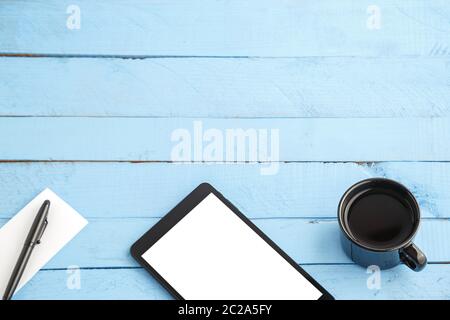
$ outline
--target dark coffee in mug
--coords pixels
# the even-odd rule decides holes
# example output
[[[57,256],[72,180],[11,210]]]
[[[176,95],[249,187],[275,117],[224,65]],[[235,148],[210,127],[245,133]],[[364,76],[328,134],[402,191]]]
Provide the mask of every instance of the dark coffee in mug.
[[[412,242],[419,226],[420,220],[420,208],[412,193],[400,183],[392,180],[381,178],[371,178],[359,182],[350,187],[342,197],[338,207],[338,217],[341,230],[341,241],[343,249],[354,262],[363,266],[375,265],[383,269],[390,268],[402,263],[415,271],[421,271],[428,261],[422,251]]]
[[[348,228],[351,233],[363,243],[371,247],[381,248],[381,249],[394,247],[404,242],[414,231],[414,225],[415,217],[414,210],[408,201],[395,192],[380,188],[375,188],[366,191],[357,198],[349,205],[347,214]]]

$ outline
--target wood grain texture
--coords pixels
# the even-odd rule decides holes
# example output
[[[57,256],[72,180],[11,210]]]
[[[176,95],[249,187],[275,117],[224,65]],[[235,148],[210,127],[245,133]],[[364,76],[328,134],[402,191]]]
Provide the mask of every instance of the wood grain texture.
[[[273,130],[278,130],[279,136],[277,143],[279,152],[278,160],[283,161],[446,161],[450,159],[450,118],[442,118],[336,119],[201,119],[202,132],[199,136],[201,142],[196,143],[197,139],[194,129],[196,119],[164,118],[61,118],[20,117],[16,118],[0,118],[0,136],[3,137],[0,152],[0,160],[96,160],[171,161],[173,148],[180,143],[179,138],[172,136],[177,129],[185,130],[190,139],[191,160],[202,161],[203,150],[210,142],[205,141],[204,133],[209,129],[217,129],[223,140],[222,156],[225,161],[227,143],[225,137],[228,130],[240,129],[253,131],[260,130],[267,133],[267,139],[259,139],[259,143],[267,146],[270,152],[270,143],[274,137]],[[270,155],[259,157],[259,161],[277,161]],[[195,148],[200,151],[201,157],[194,158]],[[183,141],[188,141],[184,136]]]
[[[381,276],[381,286],[379,290],[367,288],[367,280],[371,274],[366,274],[366,269],[353,265],[334,265],[330,266],[317,265],[303,267],[310,274],[338,299],[450,299],[450,279],[448,275],[450,271],[450,265],[429,265],[420,274],[408,270],[403,265],[390,270],[382,271]],[[171,299],[170,295],[144,270],[140,269],[113,269],[81,270],[81,288],[77,290],[68,290],[67,283],[69,275],[66,270],[55,270],[41,271],[16,295],[16,299]]]
[[[48,269],[64,269],[71,265],[76,265],[82,268],[107,268],[138,267],[137,262],[129,255],[129,249],[135,241],[159,220],[155,218],[132,218],[98,219],[89,219],[89,225],[76,237],[53,259],[43,268]],[[253,219],[253,222],[291,257],[298,263],[307,264],[351,264],[352,262],[341,249],[339,237],[339,228],[336,219],[289,219],[277,218],[275,219]],[[446,244],[450,242],[450,219],[427,219],[423,222],[415,240],[416,244],[425,252],[430,263],[450,263],[450,247]],[[6,220],[0,219],[0,227]]]
[[[218,165],[206,164],[193,165],[160,163],[7,163],[0,164],[0,217],[10,218],[46,187],[51,188],[84,216],[88,218],[139,217],[161,217],[171,209],[199,184],[206,181],[211,183],[245,214],[251,218],[274,217],[336,217],[336,209],[340,198],[348,187],[360,180],[371,177],[387,177],[404,183],[414,194],[418,200],[424,217],[449,217],[450,197],[448,192],[450,163],[386,163],[366,164],[344,163],[293,163],[281,164],[277,175],[265,176],[260,174],[261,164]]]
[[[310,57],[298,59],[218,59],[210,58],[152,59],[134,60],[130,59],[16,58],[0,58],[0,68],[2,76],[0,80],[0,116],[92,116],[191,117],[253,118],[276,117],[331,117],[335,118],[388,117],[450,117],[450,58],[376,58],[341,57],[333,58]]]
[[[450,44],[448,36],[450,12],[446,0],[379,0],[375,3],[381,11],[380,30],[367,28],[367,21],[371,14],[368,10],[373,1],[347,0],[337,2],[333,0],[316,1],[312,0],[295,1],[285,0],[253,0],[249,1],[231,0],[209,1],[199,0],[185,1],[181,0],[159,1],[132,0],[128,1],[97,1],[79,0],[75,3],[53,0],[29,1],[11,1],[3,1],[0,10],[0,51],[4,53],[105,55],[167,55],[256,56],[386,56],[402,55],[448,56]],[[81,12],[80,30],[71,30],[66,27],[66,21],[69,16],[66,11],[70,4],[78,5]]]

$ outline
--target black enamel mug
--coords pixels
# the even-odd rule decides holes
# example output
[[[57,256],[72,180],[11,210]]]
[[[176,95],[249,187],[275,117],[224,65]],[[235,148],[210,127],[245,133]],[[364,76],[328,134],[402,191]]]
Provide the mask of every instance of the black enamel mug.
[[[356,263],[365,267],[375,265],[382,269],[388,269],[403,263],[414,271],[420,271],[426,266],[427,260],[423,252],[414,245],[413,240],[420,225],[420,208],[413,194],[403,185],[392,180],[381,178],[371,178],[357,183],[350,187],[341,198],[338,208],[338,219],[341,230],[341,244],[347,255]]]

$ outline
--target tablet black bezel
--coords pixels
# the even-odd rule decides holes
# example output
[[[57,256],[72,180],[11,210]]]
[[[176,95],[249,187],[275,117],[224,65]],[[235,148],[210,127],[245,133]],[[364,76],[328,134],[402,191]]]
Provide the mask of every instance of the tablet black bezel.
[[[278,253],[298,271],[323,294],[318,300],[335,300],[330,294],[280,248],[246,217],[229,201],[219,192],[208,183],[202,183],[187,196],[137,241],[132,246],[130,250],[132,256],[166,288],[174,298],[184,300],[184,298],[142,257],[142,255],[194,208],[211,193],[218,197],[224,203],[244,222],[254,231]]]

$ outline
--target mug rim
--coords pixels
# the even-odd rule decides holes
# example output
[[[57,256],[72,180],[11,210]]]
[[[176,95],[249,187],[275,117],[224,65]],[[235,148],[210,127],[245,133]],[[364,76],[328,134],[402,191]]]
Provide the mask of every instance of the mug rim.
[[[338,221],[341,230],[348,239],[353,243],[367,250],[378,252],[386,252],[397,251],[410,245],[418,230],[421,222],[421,214],[419,205],[416,199],[410,190],[402,184],[396,181],[389,179],[379,177],[381,178],[368,178],[355,183],[346,190],[339,201],[338,208]],[[383,248],[373,247],[363,243],[352,235],[347,228],[344,222],[344,211],[345,213],[344,201],[357,197],[359,195],[355,195],[349,199],[349,195],[357,188],[373,182],[387,183],[393,185],[398,188],[407,193],[409,199],[408,200],[414,207],[417,217],[413,230],[409,236],[404,241],[397,245],[387,248]]]

